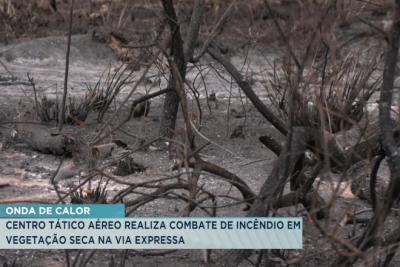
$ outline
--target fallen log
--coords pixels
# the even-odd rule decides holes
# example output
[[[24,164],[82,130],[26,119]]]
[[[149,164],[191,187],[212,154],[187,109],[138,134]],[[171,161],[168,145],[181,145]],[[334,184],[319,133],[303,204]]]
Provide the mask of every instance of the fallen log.
[[[33,149],[39,152],[49,154],[60,155],[64,155],[69,153],[67,146],[73,143],[73,139],[61,134],[57,133],[55,128],[50,126],[41,124],[37,121],[35,119],[32,113],[26,110],[18,119],[18,123],[16,125],[16,130],[22,140],[26,143]]]
[[[91,153],[93,157],[100,160],[109,157],[117,146],[115,143],[107,143],[109,144],[105,144],[93,146],[91,148]]]

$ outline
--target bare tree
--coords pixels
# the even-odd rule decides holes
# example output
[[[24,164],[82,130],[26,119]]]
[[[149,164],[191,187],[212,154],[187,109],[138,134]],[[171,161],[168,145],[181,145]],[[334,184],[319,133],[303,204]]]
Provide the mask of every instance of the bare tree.
[[[396,1],[390,14],[389,20],[391,24],[388,33],[384,62],[383,83],[380,95],[379,110],[379,119],[382,135],[382,145],[390,170],[390,182],[387,190],[382,202],[378,202],[373,216],[362,236],[357,240],[356,245],[361,251],[365,251],[369,248],[375,246],[389,246],[399,241],[400,237],[397,228],[386,242],[381,237],[384,232],[384,224],[387,217],[390,213],[394,202],[399,199],[400,189],[400,151],[398,145],[398,141],[395,137],[395,127],[391,115],[392,111],[395,71],[398,59],[398,55],[400,35],[400,22],[399,18],[400,10],[400,2]],[[357,260],[357,257],[341,257],[333,263],[333,265],[350,266]],[[387,266],[396,252],[397,246],[393,249],[390,248],[383,266]],[[376,166],[379,169],[380,160]]]
[[[171,40],[171,56],[179,71],[181,77],[185,81],[187,62],[193,57],[194,49],[197,39],[204,10],[204,0],[196,0],[195,2],[190,25],[185,44],[182,37],[180,27],[174,6],[173,0],[161,0],[167,21],[169,25],[172,37]],[[160,135],[166,137],[172,137],[175,126],[179,104],[179,98],[175,90],[170,91],[172,92],[167,93],[164,102],[160,127]],[[171,74],[168,84],[168,88],[173,88],[175,83],[173,76]]]

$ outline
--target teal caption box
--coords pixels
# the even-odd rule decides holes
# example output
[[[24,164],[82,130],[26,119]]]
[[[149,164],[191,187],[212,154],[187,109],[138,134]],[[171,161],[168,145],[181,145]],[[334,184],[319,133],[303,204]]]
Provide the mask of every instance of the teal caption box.
[[[95,218],[125,218],[125,208],[123,204],[88,204],[84,205],[78,204],[0,204],[0,218],[35,218],[39,219],[50,218],[88,218],[86,219]]]
[[[131,217],[115,219],[0,219],[0,249],[302,249],[302,235],[303,225],[301,217],[253,217],[219,217],[215,218],[177,217]]]

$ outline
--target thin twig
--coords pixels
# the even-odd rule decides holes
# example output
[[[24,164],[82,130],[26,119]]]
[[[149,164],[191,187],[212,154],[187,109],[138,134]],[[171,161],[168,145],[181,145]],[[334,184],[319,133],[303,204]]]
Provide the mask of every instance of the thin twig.
[[[38,104],[37,93],[36,86],[34,82],[34,79],[30,77],[29,73],[28,71],[27,76],[28,80],[30,83],[32,87],[34,93],[34,97],[35,105],[36,116],[39,116],[39,109]]]
[[[68,87],[67,89],[68,83],[69,63],[70,52],[71,40],[72,30],[73,14],[74,4],[74,0],[71,0],[70,10],[69,25],[68,39],[67,43],[66,60],[65,70],[64,85],[63,97],[62,100],[60,114],[59,114],[58,130],[61,132],[65,119],[65,114],[66,102]]]

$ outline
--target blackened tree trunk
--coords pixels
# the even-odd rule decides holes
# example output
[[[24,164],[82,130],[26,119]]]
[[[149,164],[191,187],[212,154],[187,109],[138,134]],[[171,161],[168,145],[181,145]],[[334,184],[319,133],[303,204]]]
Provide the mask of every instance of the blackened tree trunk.
[[[186,40],[185,47],[183,41],[177,17],[173,3],[173,0],[161,0],[164,9],[165,15],[169,25],[172,37],[171,44],[171,56],[179,71],[179,73],[183,81],[185,80],[186,72],[186,63],[193,57],[194,47],[197,39],[204,10],[204,0],[199,0],[195,1],[190,25]],[[165,98],[160,128],[160,136],[171,138],[174,130],[179,106],[179,97],[176,92],[176,90],[172,90],[168,93],[167,93]],[[175,84],[174,77],[170,75],[168,86],[168,88],[173,89]]]
[[[400,191],[400,150],[395,135],[395,125],[391,118],[391,109],[393,98],[395,72],[398,60],[400,36],[400,22],[399,18],[400,10],[400,1],[397,0],[393,7],[393,17],[389,17],[389,22],[391,19],[391,26],[388,32],[387,39],[388,43],[385,52],[385,56],[382,88],[380,93],[379,110],[379,119],[382,136],[381,144],[386,156],[390,172],[390,181],[384,196],[383,201],[376,203],[374,214],[363,234],[357,241],[356,245],[359,250],[364,252],[373,246],[382,247],[382,238],[384,231],[384,224],[387,217],[390,214],[393,203],[399,199]],[[333,262],[332,266],[353,266],[358,257],[348,257],[342,256]],[[399,242],[400,237],[397,230],[385,241],[387,248]],[[387,266],[398,248],[396,244],[393,250],[389,249],[389,252],[383,266]]]
[[[183,43],[182,37],[180,31],[180,27],[178,23],[177,17],[173,3],[173,0],[161,0],[164,9],[165,15],[169,25],[172,37],[171,44],[171,55],[173,58],[173,60],[176,65],[183,80],[185,79],[186,71],[186,65],[184,56]],[[164,103],[162,116],[160,128],[160,136],[171,138],[173,135],[173,130],[175,126],[179,104],[179,97],[174,89],[168,93],[166,95]],[[170,75],[168,86],[169,88],[173,88],[175,83],[173,79],[172,75]]]

